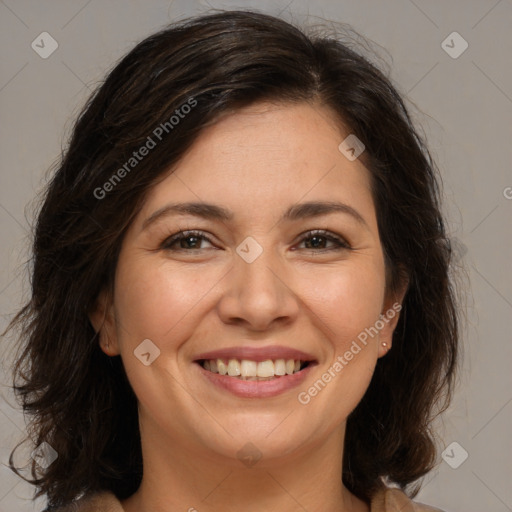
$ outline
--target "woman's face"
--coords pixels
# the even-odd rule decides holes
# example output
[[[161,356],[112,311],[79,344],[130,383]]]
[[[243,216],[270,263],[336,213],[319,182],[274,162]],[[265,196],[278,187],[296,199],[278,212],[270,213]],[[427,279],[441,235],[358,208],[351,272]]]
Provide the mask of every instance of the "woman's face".
[[[377,359],[384,354],[398,316],[385,322],[377,321],[392,308],[394,301],[385,297],[385,267],[370,184],[370,175],[358,158],[351,162],[337,147],[350,133],[341,131],[328,109],[304,103],[278,106],[260,103],[225,117],[202,132],[201,136],[169,175],[149,192],[143,208],[126,234],[118,261],[113,304],[103,328],[102,347],[109,356],[120,353],[129,379],[138,399],[142,434],[205,457],[230,460],[261,454],[261,464],[296,455],[343,434],[346,417],[357,405],[369,385]],[[286,373],[297,369],[297,361],[310,361],[305,369],[291,375]],[[169,237],[187,229],[195,232],[174,240]],[[201,207],[175,209],[170,206],[200,203]],[[343,206],[327,211],[326,204],[338,203]],[[203,367],[203,360],[216,361],[209,369]],[[283,374],[259,380],[256,375]],[[239,372],[257,377],[240,379]]]

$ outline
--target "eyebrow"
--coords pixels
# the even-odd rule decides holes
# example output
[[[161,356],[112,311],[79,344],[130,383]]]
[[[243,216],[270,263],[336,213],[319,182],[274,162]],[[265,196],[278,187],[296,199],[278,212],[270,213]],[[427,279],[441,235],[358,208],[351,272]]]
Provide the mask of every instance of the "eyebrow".
[[[190,215],[200,217],[208,220],[227,221],[231,221],[234,216],[233,212],[221,206],[213,204],[201,202],[188,202],[184,203],[171,203],[159,209],[149,216],[143,223],[142,230],[145,230],[148,226],[165,217],[173,215]],[[282,216],[280,221],[293,221],[336,213],[341,213],[349,215],[362,225],[369,227],[367,223],[361,214],[351,206],[344,203],[333,201],[310,201],[290,206]]]

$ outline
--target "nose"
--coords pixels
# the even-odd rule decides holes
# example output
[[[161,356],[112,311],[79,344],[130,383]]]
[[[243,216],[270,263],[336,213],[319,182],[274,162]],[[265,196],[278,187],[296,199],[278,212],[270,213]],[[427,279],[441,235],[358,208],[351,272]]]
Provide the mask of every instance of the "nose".
[[[300,309],[300,301],[291,282],[290,273],[278,259],[271,256],[271,251],[264,251],[253,263],[248,263],[237,255],[233,267],[224,280],[226,288],[218,303],[218,313],[222,321],[227,324],[240,324],[253,331],[262,331],[267,330],[274,324],[282,324],[291,323],[297,316]]]

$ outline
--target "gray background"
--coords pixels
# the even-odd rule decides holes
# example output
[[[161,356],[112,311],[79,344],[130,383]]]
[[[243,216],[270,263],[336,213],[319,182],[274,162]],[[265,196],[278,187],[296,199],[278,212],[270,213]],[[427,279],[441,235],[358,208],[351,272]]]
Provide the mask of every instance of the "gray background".
[[[439,466],[427,476],[417,500],[451,511],[478,512],[503,512],[512,510],[512,439],[511,435],[512,391],[511,381],[512,251],[510,223],[512,210],[512,0],[450,1],[393,0],[253,1],[242,2],[164,1],[28,1],[0,0],[0,48],[2,64],[0,78],[1,125],[0,222],[2,236],[0,280],[1,326],[2,330],[28,292],[27,280],[22,277],[32,213],[28,206],[44,182],[47,171],[65,147],[73,117],[108,69],[140,40],[175,19],[214,8],[250,7],[300,22],[310,16],[346,23],[382,47],[381,54],[390,66],[391,77],[408,99],[415,121],[422,126],[442,173],[450,233],[455,236],[459,262],[467,268],[467,326],[463,334],[464,360],[455,401],[439,425],[443,449],[455,441],[461,446],[449,447],[445,460],[439,455]],[[7,338],[0,345],[4,370],[0,375],[0,512],[42,511],[45,499],[31,503],[32,488],[4,466],[12,447],[22,437],[25,422],[7,386],[14,340]],[[46,30],[58,43],[58,49],[44,60],[30,46]],[[470,46],[457,58],[450,57],[441,44],[455,30]],[[459,50],[461,41],[448,39],[447,44]],[[469,456],[461,465],[464,449]]]

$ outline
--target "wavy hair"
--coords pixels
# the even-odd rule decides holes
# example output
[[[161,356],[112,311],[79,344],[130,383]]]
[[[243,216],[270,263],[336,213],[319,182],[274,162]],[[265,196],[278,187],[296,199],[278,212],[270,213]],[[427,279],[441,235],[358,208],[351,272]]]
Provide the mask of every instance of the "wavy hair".
[[[32,246],[31,297],[7,328],[15,330],[20,343],[13,370],[13,386],[29,422],[30,437],[37,445],[46,441],[59,455],[47,469],[32,461],[30,482],[37,487],[36,497],[46,494],[50,507],[66,505],[82,494],[109,489],[121,500],[136,492],[142,478],[142,459],[136,397],[129,384],[120,357],[105,356],[88,316],[101,290],[112,290],[117,259],[125,232],[141,208],[149,189],[156,184],[192,145],[202,130],[223,115],[262,100],[287,103],[307,102],[324,105],[367,147],[361,158],[370,173],[379,231],[385,256],[388,292],[395,290],[407,279],[409,284],[393,340],[393,350],[379,360],[367,392],[347,421],[342,479],[348,489],[368,502],[385,480],[395,483],[414,497],[418,490],[417,480],[431,470],[436,460],[436,445],[431,426],[433,419],[448,406],[453,390],[458,358],[459,313],[450,265],[450,247],[441,212],[439,172],[398,91],[380,69],[342,37],[310,32],[275,17],[251,11],[225,11],[179,21],[139,43],[113,68],[88,101],[76,121],[67,148],[42,195]],[[119,170],[161,125],[168,127],[159,143],[127,173]],[[194,106],[175,123],[170,119],[194,101]],[[21,476],[13,460],[17,447],[11,452],[10,467]]]

